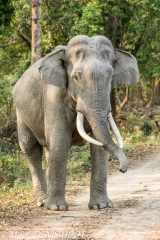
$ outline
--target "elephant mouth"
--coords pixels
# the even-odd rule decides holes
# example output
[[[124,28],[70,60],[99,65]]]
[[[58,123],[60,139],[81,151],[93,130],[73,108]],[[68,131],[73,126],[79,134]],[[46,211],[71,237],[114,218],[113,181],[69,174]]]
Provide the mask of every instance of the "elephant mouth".
[[[76,120],[77,125],[77,129],[81,137],[87,141],[98,146],[103,146],[103,143],[100,142],[92,138],[85,132],[84,127],[84,117],[82,113],[78,112],[77,115],[77,122]],[[120,133],[112,116],[111,111],[108,115],[108,122],[112,130],[115,135],[118,142],[120,148],[123,148],[123,141]]]

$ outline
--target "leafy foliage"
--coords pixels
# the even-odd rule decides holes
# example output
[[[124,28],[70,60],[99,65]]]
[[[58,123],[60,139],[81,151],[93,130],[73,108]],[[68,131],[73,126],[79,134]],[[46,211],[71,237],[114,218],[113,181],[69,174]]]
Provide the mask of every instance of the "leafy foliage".
[[[12,3],[12,1],[10,0],[0,0],[0,26],[2,27],[9,26],[14,10]]]
[[[71,0],[59,1],[44,0],[42,10],[42,22],[41,20],[42,28],[42,40],[43,44],[42,46],[43,54],[52,50],[55,46],[60,45],[66,45],[70,38],[70,32],[72,28],[74,25],[75,19],[80,16],[81,16],[83,7],[87,1],[85,0],[80,1],[78,4],[74,1]],[[75,32],[74,35],[76,34]]]
[[[134,0],[136,1],[132,1],[132,6],[134,14],[132,19],[129,23],[127,30],[128,34],[126,34],[125,39],[125,45],[130,47],[129,48],[133,53],[137,57],[141,75],[143,79],[148,85],[152,85],[155,78],[160,78],[160,51],[159,34],[160,22],[159,18],[160,10],[160,5],[159,1],[155,0],[151,1],[148,0],[144,1],[138,1]]]
[[[0,168],[1,172],[0,181],[0,188],[2,191],[14,186],[14,185],[18,183],[22,183],[26,182],[29,178],[30,176],[28,168],[28,166],[25,159],[21,157],[18,151],[12,155],[8,154],[6,155],[0,155]]]
[[[131,5],[129,1],[121,1],[121,0],[114,2],[115,1],[95,0],[91,0],[83,7],[82,12],[82,17],[80,18],[76,18],[75,23],[72,29],[73,33],[72,34],[73,36],[76,31],[76,34],[86,34],[90,36],[95,35],[103,35],[109,38],[112,42],[115,47],[120,47],[122,44],[124,29],[125,24],[128,23],[132,16]]]
[[[159,36],[159,32],[160,22],[159,18],[160,12],[160,4],[158,0],[148,0],[142,1],[132,0],[120,0],[116,1],[108,0],[82,0],[78,2],[70,0],[66,0],[61,2],[48,0],[44,0],[42,8],[42,18],[41,22],[42,28],[42,51],[43,55],[53,50],[54,47],[58,45],[66,45],[69,39],[75,35],[80,34],[94,35],[99,34],[104,35],[110,38],[116,48],[121,48],[130,51],[137,57],[142,78],[149,84],[152,84],[155,78],[159,77],[160,64],[159,47],[160,49]],[[29,61],[30,57],[30,49],[18,33],[21,32],[29,39],[31,39],[31,11],[30,0],[21,0],[12,2],[12,8],[14,8],[14,17],[10,12],[10,19],[12,16],[12,21],[10,25],[10,33],[0,36],[1,43],[0,45],[1,61],[6,64],[0,64],[0,68],[2,72],[6,72],[6,66],[8,65],[12,72],[19,67],[19,61]],[[23,48],[23,52],[19,50]],[[12,58],[12,66],[10,63]]]
[[[13,84],[14,82],[11,76],[1,75],[0,73],[0,86],[1,84],[0,93],[0,118],[1,126],[5,125],[12,117],[13,100],[12,97],[11,93]]]

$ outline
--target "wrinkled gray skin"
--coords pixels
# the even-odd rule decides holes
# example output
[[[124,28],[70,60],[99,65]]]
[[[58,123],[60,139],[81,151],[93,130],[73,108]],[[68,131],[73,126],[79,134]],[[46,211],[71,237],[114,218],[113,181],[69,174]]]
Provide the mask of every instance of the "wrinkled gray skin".
[[[107,194],[107,170],[108,152],[114,155],[120,162],[120,170],[124,173],[127,169],[127,158],[120,148],[112,141],[108,127],[107,116],[111,110],[110,97],[110,91],[118,85],[123,83],[128,85],[138,83],[139,79],[137,64],[135,58],[130,54],[120,50],[114,50],[110,41],[106,38],[102,36],[89,37],[81,35],[72,38],[66,47],[62,46],[57,47],[54,51],[38,61],[28,69],[16,84],[13,91],[13,95],[17,110],[18,135],[20,147],[28,162],[32,178],[34,190],[37,197],[37,205],[53,210],[66,210],[68,207],[65,201],[66,169],[66,164],[69,150],[72,145],[82,146],[85,142],[79,135],[76,128],[76,120],[77,112],[81,112],[85,118],[84,128],[91,136],[104,144],[102,148],[91,144],[91,171],[90,196],[89,209],[112,207],[112,203]],[[47,184],[42,169],[42,148],[46,146],[46,151],[47,169],[46,174]]]

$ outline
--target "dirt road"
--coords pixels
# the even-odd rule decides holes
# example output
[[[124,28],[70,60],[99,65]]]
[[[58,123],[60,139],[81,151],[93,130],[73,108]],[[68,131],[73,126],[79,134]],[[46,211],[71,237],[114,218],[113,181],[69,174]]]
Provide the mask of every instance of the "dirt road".
[[[65,240],[74,239],[78,240],[82,239],[107,240],[136,240],[149,240],[153,239],[160,240],[160,152],[151,155],[138,165],[128,170],[127,173],[123,174],[119,172],[116,173],[108,179],[108,195],[114,204],[114,208],[110,209],[96,210],[88,210],[89,192],[89,188],[87,189],[79,196],[66,199],[70,207],[70,210],[66,212],[53,212],[43,211],[38,215],[32,216],[19,224],[17,227],[6,227],[0,231],[0,238],[5,240],[10,239],[57,239]]]

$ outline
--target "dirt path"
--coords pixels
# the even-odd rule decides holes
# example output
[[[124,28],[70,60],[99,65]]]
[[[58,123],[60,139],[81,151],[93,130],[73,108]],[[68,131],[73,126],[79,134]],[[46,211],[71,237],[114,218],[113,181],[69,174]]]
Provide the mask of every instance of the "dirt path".
[[[109,178],[108,183],[108,194],[114,204],[114,208],[110,209],[96,210],[88,210],[89,193],[89,189],[86,189],[79,197],[66,199],[70,207],[70,210],[66,212],[53,212],[43,211],[39,214],[20,223],[18,227],[5,227],[0,233],[0,238],[5,240],[10,239],[57,239],[65,240],[74,239],[78,240],[82,239],[107,240],[135,240],[149,240],[153,239],[160,240],[160,152],[149,156],[143,163],[141,163],[124,174],[118,172]]]

